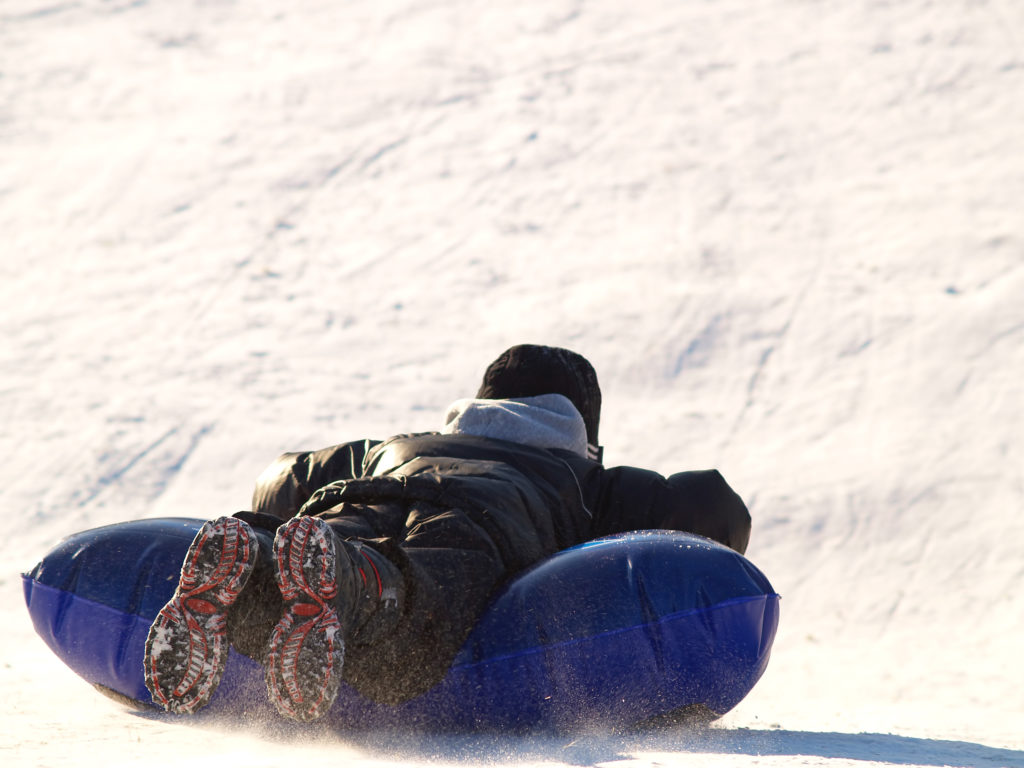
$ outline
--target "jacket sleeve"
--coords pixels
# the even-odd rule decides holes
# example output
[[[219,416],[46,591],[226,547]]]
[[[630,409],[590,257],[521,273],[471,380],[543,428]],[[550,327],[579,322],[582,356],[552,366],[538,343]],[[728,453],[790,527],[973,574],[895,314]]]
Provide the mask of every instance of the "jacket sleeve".
[[[349,480],[362,476],[366,454],[381,441],[363,440],[343,444],[311,452],[285,453],[263,471],[257,479],[252,501],[252,512],[269,514],[284,521],[295,516],[303,505],[317,490],[330,483],[340,480]]]
[[[743,501],[729,486],[717,470],[708,470],[681,472],[666,478],[652,471],[631,467],[617,467],[605,470],[594,516],[594,536],[601,536],[625,531],[647,529],[668,529],[698,534],[712,539],[742,553],[746,552],[751,528],[751,518]]]

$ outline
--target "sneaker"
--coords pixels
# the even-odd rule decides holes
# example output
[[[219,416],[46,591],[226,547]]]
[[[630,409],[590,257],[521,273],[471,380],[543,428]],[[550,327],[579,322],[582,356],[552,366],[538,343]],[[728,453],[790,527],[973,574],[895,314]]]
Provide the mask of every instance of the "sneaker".
[[[219,685],[225,669],[230,644],[227,635],[228,613],[251,577],[259,555],[259,543],[253,530],[247,523],[232,517],[224,517],[205,523],[191,544],[182,566],[179,584],[171,599],[160,611],[150,628],[145,647],[145,682],[154,702],[168,711],[180,714],[192,714],[207,704]]]
[[[271,634],[265,662],[265,677],[269,698],[283,715],[296,720],[309,721],[323,716],[333,704],[341,684],[346,640],[362,643],[369,637],[376,639],[383,635],[382,628],[395,626],[404,592],[401,575],[395,566],[373,549],[339,538],[325,521],[316,517],[306,516],[292,519],[279,529],[274,544],[274,557],[278,584],[284,603],[283,614]]]

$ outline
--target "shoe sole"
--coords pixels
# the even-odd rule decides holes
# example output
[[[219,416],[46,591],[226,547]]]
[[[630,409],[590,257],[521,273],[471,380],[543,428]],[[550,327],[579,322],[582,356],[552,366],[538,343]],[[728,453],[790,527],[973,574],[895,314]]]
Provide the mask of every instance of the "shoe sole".
[[[325,714],[338,694],[344,657],[344,644],[338,613],[334,603],[338,590],[336,571],[337,547],[334,534],[323,520],[312,516],[291,519],[278,532],[274,545],[277,582],[285,603],[282,617],[272,632],[266,660],[265,679],[269,698],[283,715],[299,721],[315,720]]]
[[[172,598],[160,611],[150,628],[145,647],[145,682],[154,702],[168,711],[180,714],[191,714],[207,704],[219,685],[226,666],[229,647],[226,630],[228,610],[236,601],[252,574],[258,553],[258,540],[249,525],[239,519],[227,517],[208,522],[202,527],[191,544],[182,566],[179,584]]]

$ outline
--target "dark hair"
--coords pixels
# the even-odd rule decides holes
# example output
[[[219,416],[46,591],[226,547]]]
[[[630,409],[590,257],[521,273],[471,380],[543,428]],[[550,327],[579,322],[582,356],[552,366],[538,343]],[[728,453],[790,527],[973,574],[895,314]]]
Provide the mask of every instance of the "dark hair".
[[[525,344],[510,347],[488,366],[476,397],[484,399],[502,399],[530,397],[546,394],[560,394],[568,398],[582,415],[586,428],[588,441],[594,448],[598,448],[598,430],[600,418],[601,394],[595,370],[588,360],[581,355],[568,349],[538,345]]]

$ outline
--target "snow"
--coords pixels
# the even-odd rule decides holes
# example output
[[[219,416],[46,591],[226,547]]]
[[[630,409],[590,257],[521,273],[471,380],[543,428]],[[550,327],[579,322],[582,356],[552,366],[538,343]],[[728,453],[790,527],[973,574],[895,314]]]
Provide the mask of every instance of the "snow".
[[[692,0],[426,1],[6,0],[0,10],[0,497],[8,521],[0,549],[0,687],[0,763],[19,766],[176,764],[734,766],[1024,766],[1024,547],[1024,410],[1020,396],[1024,358],[1024,6],[1012,0]],[[488,361],[519,341],[569,345],[595,362],[605,398],[601,429],[608,464],[637,464],[663,472],[717,466],[750,506],[755,521],[749,554],[783,596],[781,626],[767,674],[744,703],[708,730],[554,736],[270,733],[253,726],[135,715],[95,693],[52,655],[29,626],[19,576],[66,533],[133,518],[183,514],[210,518],[247,507],[255,476],[280,452],[439,426],[447,403],[473,394]]]

